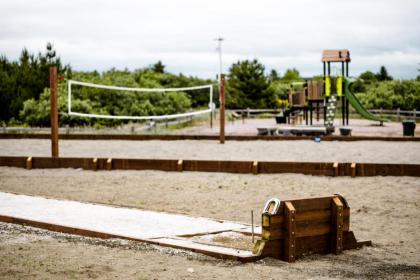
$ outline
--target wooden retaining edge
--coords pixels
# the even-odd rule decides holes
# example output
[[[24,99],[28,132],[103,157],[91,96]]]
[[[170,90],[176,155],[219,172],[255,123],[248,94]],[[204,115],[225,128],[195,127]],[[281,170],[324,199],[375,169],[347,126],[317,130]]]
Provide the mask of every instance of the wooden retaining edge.
[[[232,260],[243,262],[249,262],[256,261],[262,258],[261,256],[249,254],[247,257],[239,254],[231,254],[219,251],[215,248],[214,250],[207,250],[198,246],[183,246],[182,243],[168,242],[165,238],[151,239],[132,238],[132,237],[123,236],[96,231],[49,223],[15,217],[0,215],[0,220],[1,222],[18,224],[28,226],[44,229],[52,231],[82,236],[105,239],[116,238],[142,242],[171,248],[187,250],[217,258]]]
[[[121,134],[59,134],[59,140],[131,140],[138,141],[159,140],[166,141],[189,140],[213,140],[217,141],[220,137],[217,135],[167,135],[143,134],[139,135]],[[391,137],[369,136],[337,136],[330,135],[326,136],[320,136],[322,141],[390,141],[415,142],[420,141],[420,137]],[[228,141],[247,141],[264,140],[268,141],[291,140],[313,140],[314,136],[269,136],[247,135],[228,135],[224,137]],[[0,139],[49,139],[52,137],[47,133],[0,133]]]
[[[392,164],[370,163],[343,163],[321,162],[280,162],[248,161],[228,161],[206,160],[149,159],[139,159],[79,158],[69,158],[31,157],[31,168],[80,168],[88,170],[150,170],[173,171],[221,172],[230,173],[272,174],[283,173],[297,173],[310,175],[329,176],[407,176],[420,177],[420,164]],[[0,156],[0,166],[4,166],[28,168],[28,157],[10,156]]]

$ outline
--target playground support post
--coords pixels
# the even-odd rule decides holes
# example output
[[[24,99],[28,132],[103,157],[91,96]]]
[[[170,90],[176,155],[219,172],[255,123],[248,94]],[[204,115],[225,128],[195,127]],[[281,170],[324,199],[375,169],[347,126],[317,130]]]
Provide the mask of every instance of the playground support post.
[[[53,66],[49,68],[50,82],[50,93],[51,115],[51,153],[52,158],[58,158],[59,156],[58,132],[58,120],[57,97],[57,66]]]
[[[346,77],[349,77],[349,64],[350,63],[346,62]]]
[[[346,122],[348,126],[349,124],[349,102],[347,98],[346,99]],[[349,63],[350,62],[346,61],[346,77],[349,77]]]
[[[226,75],[222,74],[220,76],[220,117],[219,115],[220,121],[220,134],[219,138],[220,144],[224,144],[225,140],[225,76]]]

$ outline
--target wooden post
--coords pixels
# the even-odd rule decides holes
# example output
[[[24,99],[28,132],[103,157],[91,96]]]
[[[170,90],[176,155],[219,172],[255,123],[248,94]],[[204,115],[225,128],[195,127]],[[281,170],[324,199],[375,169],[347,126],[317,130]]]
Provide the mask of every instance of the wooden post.
[[[351,177],[356,177],[356,163],[352,162],[354,163],[351,163]]]
[[[339,175],[339,169],[338,171],[339,166],[338,162],[334,162],[333,165],[333,176],[336,177]]]
[[[342,252],[343,248],[343,205],[341,201],[338,197],[334,197],[332,202],[332,221],[333,227],[332,244],[331,249],[332,247],[332,253],[336,254],[340,254]]]
[[[296,249],[296,221],[295,217],[296,213],[296,210],[293,205],[292,202],[287,201],[284,208],[285,210],[285,215],[286,235],[284,241],[285,241],[284,246],[284,260],[288,262],[294,262],[296,258],[295,251],[296,253],[295,247]]]
[[[254,161],[252,165],[252,172],[254,175],[258,174],[259,169],[258,165],[258,161]]]
[[[50,80],[50,89],[51,119],[51,148],[52,154],[51,154],[53,158],[57,158],[59,157],[58,134],[58,120],[57,97],[57,66],[53,66],[49,68]]]
[[[220,144],[224,144],[225,140],[225,75],[223,74],[221,75],[220,84],[220,117],[219,115],[220,121],[220,137],[219,135],[220,140]]]
[[[32,157],[28,157],[26,161],[26,169],[32,169],[33,164],[32,159]]]
[[[178,172],[182,172],[183,170],[183,160],[181,159],[179,159],[177,163],[177,170]]]
[[[97,171],[98,165],[98,159],[97,158],[93,158],[92,163],[92,170]]]
[[[112,158],[108,158],[106,164],[106,169],[110,171],[111,169],[112,171]]]

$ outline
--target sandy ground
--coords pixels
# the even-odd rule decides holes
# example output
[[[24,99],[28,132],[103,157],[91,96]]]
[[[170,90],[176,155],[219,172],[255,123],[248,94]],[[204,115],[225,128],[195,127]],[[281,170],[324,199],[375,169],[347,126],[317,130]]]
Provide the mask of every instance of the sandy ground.
[[[358,141],[353,142],[335,141],[325,141],[318,143],[309,140],[295,141],[227,141],[224,145],[220,145],[218,141],[196,140],[166,141],[112,141],[60,140],[60,156],[67,157],[100,157],[123,158],[145,158],[231,160],[285,161],[334,162],[397,163],[420,163],[420,142]],[[7,140],[1,139],[0,144],[0,156],[50,156],[51,150],[50,141],[45,139],[19,139]]]
[[[83,133],[92,134],[178,134],[211,135],[218,135],[219,131],[219,119],[215,119],[212,128],[210,128],[209,116],[203,116],[190,123],[186,123],[184,127],[166,127],[165,123],[158,123],[157,126],[147,128],[147,125],[140,123],[132,123],[113,128],[106,128],[98,129],[86,127],[74,127],[68,128],[62,127],[58,130],[60,134],[78,134]],[[352,128],[352,135],[360,136],[403,137],[403,129],[402,122],[387,122],[380,126],[378,122],[362,119],[350,119],[348,127]],[[233,121],[227,118],[225,125],[225,131],[226,135],[257,135],[257,127],[289,127],[297,125],[301,125],[305,126],[305,122],[298,123],[294,125],[276,124],[274,117],[270,118],[250,118],[243,121],[238,119]],[[50,133],[50,128],[36,128],[10,127],[6,129],[0,129],[0,133],[4,132],[25,133]],[[339,127],[343,127],[340,119],[335,119],[334,124],[336,129],[334,135],[340,135]],[[314,125],[323,127],[323,119],[317,122],[314,117]],[[417,124],[417,128],[415,132],[415,136],[420,136],[419,124]]]
[[[224,219],[250,223],[250,209],[259,214],[267,198],[275,196],[284,199],[327,195],[339,193],[346,197],[351,207],[351,227],[359,240],[373,240],[374,247],[348,251],[341,255],[311,256],[303,259],[294,264],[288,264],[277,260],[267,259],[250,264],[222,261],[191,253],[118,240],[104,241],[59,234],[12,225],[0,224],[0,278],[93,278],[110,279],[114,277],[136,279],[320,279],[332,278],[411,279],[420,278],[420,248],[419,221],[420,181],[416,177],[394,177],[338,178],[307,176],[296,174],[260,175],[188,172],[170,173],[155,171],[127,171],[97,172],[71,169],[29,170],[1,167],[0,172],[0,190],[4,191],[74,200],[132,206],[145,209]]]
[[[350,119],[348,127],[352,128],[352,135],[357,136],[371,136],[392,137],[403,136],[403,127],[401,122],[387,122],[380,126],[378,122],[361,119]],[[225,130],[227,135],[257,135],[257,127],[290,127],[294,125],[276,124],[274,117],[267,119],[247,119],[243,122],[242,120],[228,121],[226,123]],[[209,134],[211,135],[218,134],[219,130],[219,125],[218,120],[216,120],[212,129],[208,123],[191,127],[187,127],[182,129],[176,130],[176,134]],[[343,127],[340,119],[335,119],[334,123],[335,129],[334,135],[340,135],[339,127]],[[323,127],[323,119],[317,122],[314,117],[314,121],[313,125]],[[417,126],[415,135],[420,137],[420,131]],[[306,126],[304,121],[300,123],[295,124]]]

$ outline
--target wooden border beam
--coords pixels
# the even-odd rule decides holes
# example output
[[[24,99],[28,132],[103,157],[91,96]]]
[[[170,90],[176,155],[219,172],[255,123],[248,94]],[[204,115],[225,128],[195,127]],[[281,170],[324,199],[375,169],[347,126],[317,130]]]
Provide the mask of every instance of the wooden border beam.
[[[227,173],[262,174],[296,173],[319,176],[407,176],[420,177],[420,164],[388,164],[366,163],[345,163],[313,162],[276,162],[254,161],[229,161],[207,160],[184,160],[162,159],[128,159],[94,158],[71,158],[31,157],[32,164],[32,168],[80,168],[92,170],[151,170],[174,171],[221,172]],[[5,166],[27,168],[28,157],[22,156],[0,156],[0,166]]]
[[[167,141],[192,140],[219,140],[219,135],[189,135],[167,134],[163,135],[153,134],[93,134],[82,133],[84,134],[60,134],[60,139],[67,140],[116,140],[139,141],[150,141],[154,140]],[[369,136],[349,136],[330,135],[321,137],[322,141],[343,141],[347,142],[358,141],[376,141],[399,142],[420,142],[420,137],[391,137]],[[264,136],[252,135],[226,135],[224,139],[234,141],[255,141],[259,140],[270,141],[282,141],[313,140],[313,136],[295,136],[291,135],[287,136],[281,135]],[[0,139],[51,139],[51,134],[49,133],[0,133]]]

